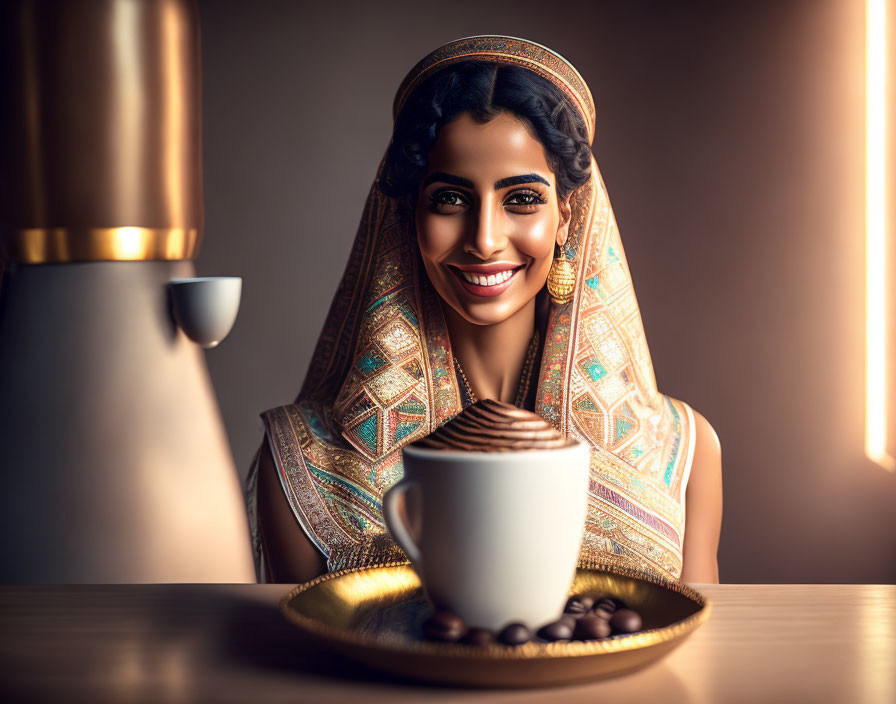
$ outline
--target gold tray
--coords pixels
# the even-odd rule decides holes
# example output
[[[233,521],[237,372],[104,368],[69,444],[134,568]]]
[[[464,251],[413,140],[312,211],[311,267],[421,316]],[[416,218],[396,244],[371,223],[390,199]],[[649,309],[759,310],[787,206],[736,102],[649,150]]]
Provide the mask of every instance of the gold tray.
[[[578,570],[571,593],[616,596],[642,615],[644,631],[595,641],[532,642],[514,647],[501,645],[475,646],[423,641],[420,624],[431,612],[417,574],[408,563],[389,563],[377,567],[330,573],[297,587],[282,599],[281,608],[287,619],[320,643],[357,662],[414,679],[471,686],[502,687],[525,687],[559,685],[606,678],[638,670],[662,658],[681,643],[709,617],[710,605],[702,595],[685,585],[643,573],[602,565]]]

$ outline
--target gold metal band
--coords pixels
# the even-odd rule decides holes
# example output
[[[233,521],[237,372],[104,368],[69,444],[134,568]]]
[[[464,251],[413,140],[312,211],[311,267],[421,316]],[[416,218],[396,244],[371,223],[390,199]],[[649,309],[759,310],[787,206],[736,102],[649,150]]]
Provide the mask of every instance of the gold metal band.
[[[172,228],[116,227],[112,228],[36,228],[24,229],[14,232],[10,240],[9,255],[12,260],[28,264],[57,263],[85,261],[132,261],[193,259],[197,256],[201,237],[198,229]]]

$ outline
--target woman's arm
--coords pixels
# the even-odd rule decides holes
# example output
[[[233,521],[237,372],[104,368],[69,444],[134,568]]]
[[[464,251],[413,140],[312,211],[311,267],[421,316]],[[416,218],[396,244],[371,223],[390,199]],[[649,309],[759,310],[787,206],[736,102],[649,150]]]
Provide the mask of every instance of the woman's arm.
[[[283,583],[296,583],[310,580],[327,571],[326,563],[320,552],[308,538],[294,516],[281,486],[268,442],[264,440],[260,451],[257,502],[259,526],[265,547],[269,581]]]
[[[696,430],[694,458],[686,491],[686,521],[683,554],[683,567],[681,580],[685,582],[715,583],[719,581],[717,556],[722,514],[721,450],[719,440],[713,428],[703,416],[694,411]]]

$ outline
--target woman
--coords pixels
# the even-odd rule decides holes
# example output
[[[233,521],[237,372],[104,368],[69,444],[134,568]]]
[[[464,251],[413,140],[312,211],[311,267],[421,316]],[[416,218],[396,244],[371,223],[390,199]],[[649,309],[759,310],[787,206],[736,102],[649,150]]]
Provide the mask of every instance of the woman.
[[[531,408],[568,434],[587,442],[592,449],[591,486],[582,560],[619,564],[690,581],[718,582],[716,555],[721,521],[721,470],[719,442],[708,422],[683,403],[658,393],[631,281],[607,195],[590,150],[596,122],[591,94],[574,68],[557,54],[532,42],[502,36],[481,36],[450,42],[423,59],[404,80],[395,99],[393,137],[366,206],[351,256],[296,403],[263,413],[267,434],[249,476],[248,493],[260,579],[302,582],[323,572],[404,557],[385,531],[380,510],[381,494],[401,476],[401,446],[423,437],[476,399],[493,398]]]

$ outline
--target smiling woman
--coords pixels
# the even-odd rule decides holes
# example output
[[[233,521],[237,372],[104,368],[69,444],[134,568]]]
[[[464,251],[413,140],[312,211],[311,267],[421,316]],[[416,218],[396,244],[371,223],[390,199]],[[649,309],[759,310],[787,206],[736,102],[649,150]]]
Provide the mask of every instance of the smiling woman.
[[[533,406],[535,400],[520,392],[536,390],[522,374],[532,347],[538,348],[538,333],[544,333],[544,320],[535,321],[537,308],[544,312],[546,301],[545,284],[555,251],[567,241],[571,193],[588,181],[591,171],[589,132],[585,121],[559,87],[529,68],[496,62],[461,61],[428,76],[407,96],[397,118],[385,165],[382,191],[394,197],[409,197],[423,266],[438,294],[449,334],[454,362],[471,397],[496,399]]]
[[[591,448],[591,478],[582,557],[697,581],[717,581],[716,555],[721,515],[720,451],[711,426],[684,403],[659,394],[615,220],[590,150],[595,111],[588,88],[568,62],[542,46],[514,38],[485,36],[458,40],[436,50],[413,69],[397,92],[392,141],[367,204],[353,251],[297,402],[263,413],[267,434],[248,479],[259,578],[298,582],[322,572],[404,557],[383,527],[381,495],[402,476],[401,447],[435,430],[474,400],[492,398],[529,408]],[[559,296],[551,290],[551,270],[563,270],[572,290]]]
[[[568,204],[561,215],[552,173],[540,143],[531,136],[520,119],[506,112],[480,125],[467,112],[442,128],[430,155],[428,167],[416,205],[417,240],[425,271],[440,297],[453,352],[477,397],[514,402],[529,343],[535,332],[535,301],[544,287],[555,246],[565,244],[569,213]]]

